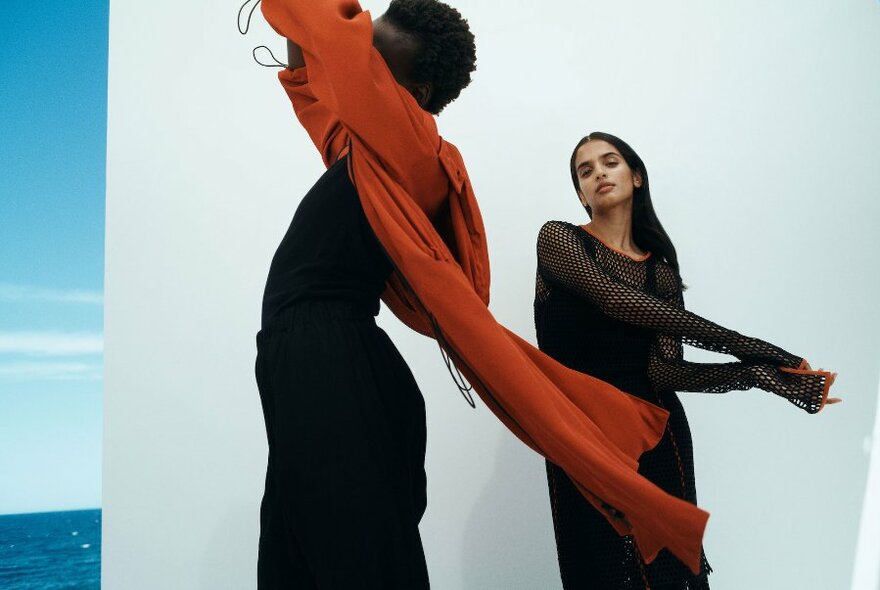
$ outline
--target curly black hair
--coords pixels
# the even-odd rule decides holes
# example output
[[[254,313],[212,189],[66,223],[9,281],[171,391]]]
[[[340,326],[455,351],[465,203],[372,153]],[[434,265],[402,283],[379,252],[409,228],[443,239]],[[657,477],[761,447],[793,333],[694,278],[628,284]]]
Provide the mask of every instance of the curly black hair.
[[[420,50],[415,62],[413,77],[420,82],[429,82],[433,84],[433,93],[425,109],[436,115],[457,97],[461,91],[471,83],[471,74],[476,68],[475,39],[466,21],[457,10],[438,0],[392,0],[384,16],[390,23],[401,31],[412,36],[419,44]]]

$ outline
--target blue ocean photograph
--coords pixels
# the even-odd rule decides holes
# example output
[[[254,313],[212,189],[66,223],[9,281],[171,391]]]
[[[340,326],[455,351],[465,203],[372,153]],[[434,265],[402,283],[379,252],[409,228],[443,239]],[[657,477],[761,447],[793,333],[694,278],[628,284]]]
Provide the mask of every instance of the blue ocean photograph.
[[[11,3],[4,7],[4,21],[10,25],[0,39],[0,224],[0,587],[4,590],[98,589],[101,584],[101,455],[102,451],[104,228],[108,30],[108,0],[88,0],[76,3],[49,0],[38,3]]]
[[[0,549],[0,582],[3,588],[27,590],[83,590],[100,588],[101,522],[101,510],[85,510],[0,516],[0,528],[3,545]]]

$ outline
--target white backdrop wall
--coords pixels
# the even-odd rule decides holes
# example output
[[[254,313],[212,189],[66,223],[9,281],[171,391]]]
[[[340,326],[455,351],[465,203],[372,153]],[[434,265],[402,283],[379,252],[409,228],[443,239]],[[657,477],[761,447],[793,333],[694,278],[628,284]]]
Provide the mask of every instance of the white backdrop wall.
[[[873,0],[775,1],[626,0],[617,2],[456,0],[478,38],[478,66],[473,85],[438,118],[441,132],[463,152],[485,216],[493,268],[492,311],[501,322],[533,341],[534,237],[546,219],[586,220],[570,184],[566,162],[576,141],[589,130],[607,130],[628,140],[648,164],[657,211],[678,248],[691,309],[737,331],[760,336],[841,373],[835,388],[846,402],[813,417],[762,391],[682,395],[694,434],[700,504],[712,513],[705,541],[715,589],[849,588],[854,563],[877,392],[880,337],[877,223],[880,213],[876,160],[880,121],[880,4]],[[262,289],[272,255],[300,199],[323,170],[318,159],[272,72],[252,64],[250,48],[265,42],[283,56],[285,47],[258,16],[248,38],[237,36],[234,3],[114,0],[111,5],[107,214],[103,584],[108,589],[253,589],[266,443],[252,371]],[[484,406],[468,409],[447,374],[434,342],[412,334],[384,310],[379,319],[411,366],[427,401],[429,507],[421,528],[433,586],[442,589],[560,589],[542,461],[506,432]],[[363,4],[378,16],[388,3],[371,0]]]

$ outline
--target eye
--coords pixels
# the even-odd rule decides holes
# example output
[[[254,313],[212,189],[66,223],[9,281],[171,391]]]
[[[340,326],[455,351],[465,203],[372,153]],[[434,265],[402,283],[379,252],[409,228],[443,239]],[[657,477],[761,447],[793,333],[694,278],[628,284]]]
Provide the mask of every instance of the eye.
[[[592,170],[588,168],[583,168],[580,175],[582,178],[586,178],[591,174]]]
[[[614,160],[608,160],[610,161],[606,162],[606,165],[610,167],[615,167],[618,165],[618,161]]]

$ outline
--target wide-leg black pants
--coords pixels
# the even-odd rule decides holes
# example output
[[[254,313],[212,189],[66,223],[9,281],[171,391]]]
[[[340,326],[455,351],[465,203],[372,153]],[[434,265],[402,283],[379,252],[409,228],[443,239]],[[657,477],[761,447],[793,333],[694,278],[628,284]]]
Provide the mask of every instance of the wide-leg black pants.
[[[426,481],[424,467],[426,435],[424,400],[404,360],[369,312],[346,303],[309,303],[290,308],[257,335],[256,375],[267,429],[269,453],[264,497],[262,503],[257,587],[261,590],[354,589],[428,589],[428,576],[418,525],[426,506]]]

